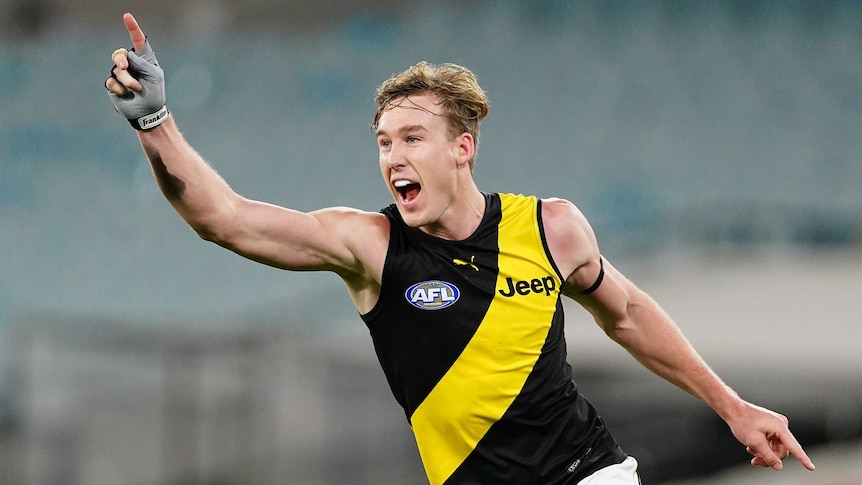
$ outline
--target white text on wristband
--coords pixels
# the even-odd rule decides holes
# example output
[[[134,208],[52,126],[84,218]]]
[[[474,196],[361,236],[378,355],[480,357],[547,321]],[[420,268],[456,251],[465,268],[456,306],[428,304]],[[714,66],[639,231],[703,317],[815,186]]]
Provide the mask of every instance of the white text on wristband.
[[[156,127],[166,120],[169,112],[166,106],[164,106],[156,112],[148,115],[143,116],[135,120],[130,120],[131,124],[138,130],[147,130]]]

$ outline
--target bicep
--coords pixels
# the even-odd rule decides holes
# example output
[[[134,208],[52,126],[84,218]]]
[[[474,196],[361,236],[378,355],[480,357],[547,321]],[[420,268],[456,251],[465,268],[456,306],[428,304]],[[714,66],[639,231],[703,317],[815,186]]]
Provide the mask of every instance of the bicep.
[[[606,332],[610,332],[614,329],[622,326],[629,316],[630,308],[638,293],[638,289],[608,261],[604,258],[602,267],[604,273],[600,283],[593,291],[586,294],[567,285],[569,289],[563,293],[573,299],[586,309]]]
[[[559,269],[566,276],[562,294],[580,303],[604,330],[609,333],[625,324],[630,312],[630,306],[638,294],[637,289],[605,258],[601,255],[595,233],[584,215],[570,202],[560,199],[543,200],[543,220],[550,252]]]
[[[604,261],[600,252],[595,234],[585,216],[571,203],[562,199],[551,199],[543,201],[543,223],[549,250],[552,258],[566,281],[562,290],[565,295],[580,301],[582,296],[591,295],[602,287],[605,276]]]
[[[349,234],[355,233],[349,226],[357,223],[356,219],[372,215],[349,209],[333,208],[307,213],[262,202],[244,199],[236,204],[231,218],[215,242],[247,258],[275,267],[291,270],[326,270],[341,272],[353,269],[357,266],[358,257],[351,245]]]

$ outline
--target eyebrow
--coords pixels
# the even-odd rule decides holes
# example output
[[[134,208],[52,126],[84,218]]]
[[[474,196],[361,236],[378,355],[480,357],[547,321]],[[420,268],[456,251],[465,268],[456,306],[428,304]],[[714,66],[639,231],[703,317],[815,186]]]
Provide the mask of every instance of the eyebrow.
[[[422,125],[415,124],[413,125],[406,125],[401,127],[396,130],[398,134],[402,134],[412,133],[420,131],[428,131],[426,127]],[[385,130],[378,128],[375,133],[376,137],[386,133]]]

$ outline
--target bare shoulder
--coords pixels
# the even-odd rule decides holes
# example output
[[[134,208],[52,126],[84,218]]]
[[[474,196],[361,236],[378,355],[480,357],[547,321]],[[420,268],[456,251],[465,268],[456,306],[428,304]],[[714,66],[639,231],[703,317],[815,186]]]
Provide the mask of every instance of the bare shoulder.
[[[364,227],[370,231],[384,229],[388,230],[389,226],[387,218],[385,215],[379,212],[371,212],[349,207],[336,206],[317,210],[309,213],[325,223],[337,221],[338,226],[351,228]]]
[[[542,199],[542,217],[546,238],[548,238],[549,244],[558,243],[569,246],[576,242],[578,247],[595,242],[593,232],[588,221],[581,211],[570,201],[559,198]]]
[[[572,202],[559,198],[542,199],[542,219],[546,240],[555,263],[566,280],[567,284],[576,289],[589,287],[593,282],[595,277],[598,272],[600,255],[595,235],[586,217]]]
[[[309,213],[319,220],[323,225],[328,227],[333,233],[337,234],[340,240],[345,241],[353,248],[365,246],[378,247],[382,245],[382,251],[385,252],[388,245],[389,233],[389,221],[384,214],[377,212],[370,212],[348,207],[330,207]]]
[[[379,280],[388,247],[390,226],[387,218],[384,214],[377,212],[370,212],[347,207],[331,207],[310,213],[315,217],[345,244],[354,258],[354,264],[349,273]],[[341,276],[348,277],[347,273]]]

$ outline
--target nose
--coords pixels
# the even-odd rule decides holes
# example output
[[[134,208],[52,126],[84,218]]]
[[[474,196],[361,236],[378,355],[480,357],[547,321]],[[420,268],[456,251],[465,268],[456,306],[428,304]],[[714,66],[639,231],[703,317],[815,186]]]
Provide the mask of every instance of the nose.
[[[400,144],[396,141],[391,144],[391,145],[387,153],[383,155],[385,163],[390,169],[396,169],[404,167],[406,165],[406,161],[401,149],[400,148]]]

